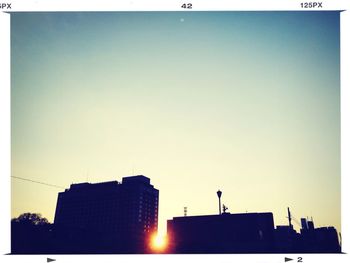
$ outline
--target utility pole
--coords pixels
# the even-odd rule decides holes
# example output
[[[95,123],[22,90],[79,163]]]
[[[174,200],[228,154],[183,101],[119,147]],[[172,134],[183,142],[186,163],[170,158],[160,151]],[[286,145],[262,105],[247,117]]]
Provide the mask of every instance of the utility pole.
[[[288,208],[288,217],[289,225],[289,229],[292,230],[291,217],[291,215],[289,207]]]

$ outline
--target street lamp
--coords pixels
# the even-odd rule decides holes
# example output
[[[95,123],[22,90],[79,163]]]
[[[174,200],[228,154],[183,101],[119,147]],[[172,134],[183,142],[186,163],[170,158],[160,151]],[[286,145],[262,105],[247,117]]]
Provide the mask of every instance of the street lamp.
[[[221,215],[221,197],[222,193],[219,189],[217,192],[217,195],[219,199],[219,215]]]

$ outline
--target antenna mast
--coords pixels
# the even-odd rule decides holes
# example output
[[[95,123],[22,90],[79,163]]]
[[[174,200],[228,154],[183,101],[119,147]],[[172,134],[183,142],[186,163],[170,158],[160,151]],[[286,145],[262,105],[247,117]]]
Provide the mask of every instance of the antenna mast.
[[[292,230],[291,217],[291,215],[289,207],[288,208],[288,215],[289,229]]]

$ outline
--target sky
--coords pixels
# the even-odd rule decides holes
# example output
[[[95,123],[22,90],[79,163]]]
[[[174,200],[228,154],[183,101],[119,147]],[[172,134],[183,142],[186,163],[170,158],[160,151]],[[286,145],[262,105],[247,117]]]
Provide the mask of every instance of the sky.
[[[295,218],[312,217],[316,226],[335,226],[340,232],[340,49],[339,12],[165,12],[43,13],[11,13],[11,112],[12,176],[20,177],[69,188],[71,183],[87,182],[121,181],[122,177],[139,174],[147,176],[159,191],[159,230],[166,232],[166,220],[176,216],[182,216],[184,207],[188,208],[188,215],[218,214],[217,190],[222,190],[222,201],[231,213],[260,212],[273,212],[275,225],[287,225],[287,206]],[[25,212],[36,212],[53,221],[59,189],[11,178],[11,204],[13,217]]]

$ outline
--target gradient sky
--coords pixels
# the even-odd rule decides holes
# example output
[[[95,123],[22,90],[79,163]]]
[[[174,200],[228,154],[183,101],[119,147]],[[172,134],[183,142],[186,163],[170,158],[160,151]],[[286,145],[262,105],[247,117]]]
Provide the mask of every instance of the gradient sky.
[[[159,229],[164,232],[167,219],[183,215],[183,207],[188,206],[188,216],[218,213],[217,190],[223,191],[222,200],[231,213],[272,211],[276,224],[287,224],[287,205],[296,219],[312,215],[316,226],[334,225],[340,232],[340,83],[339,12],[119,12],[111,13],[11,13],[11,63],[12,143],[12,175],[67,187],[72,183],[120,180],[125,176],[143,173],[160,192]],[[38,212],[53,222],[58,189],[12,178],[12,217],[25,212]]]

